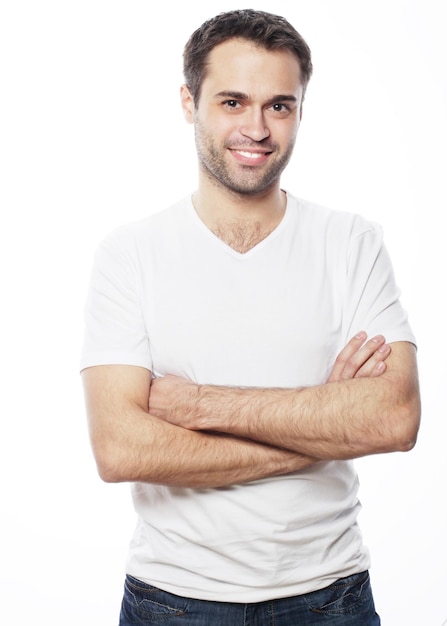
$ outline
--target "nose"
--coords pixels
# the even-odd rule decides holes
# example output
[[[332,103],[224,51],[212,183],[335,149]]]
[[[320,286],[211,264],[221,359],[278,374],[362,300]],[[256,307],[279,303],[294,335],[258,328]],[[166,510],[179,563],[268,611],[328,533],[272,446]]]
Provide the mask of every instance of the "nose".
[[[261,141],[269,136],[270,132],[266,124],[263,112],[262,110],[256,110],[252,109],[247,111],[240,127],[241,134],[255,141]]]

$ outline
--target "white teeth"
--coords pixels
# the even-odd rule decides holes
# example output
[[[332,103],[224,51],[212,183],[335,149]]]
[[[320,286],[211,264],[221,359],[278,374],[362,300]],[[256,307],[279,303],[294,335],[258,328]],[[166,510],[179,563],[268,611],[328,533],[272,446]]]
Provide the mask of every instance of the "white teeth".
[[[264,154],[260,153],[257,153],[241,151],[238,151],[239,154],[244,157],[254,159],[258,158]]]

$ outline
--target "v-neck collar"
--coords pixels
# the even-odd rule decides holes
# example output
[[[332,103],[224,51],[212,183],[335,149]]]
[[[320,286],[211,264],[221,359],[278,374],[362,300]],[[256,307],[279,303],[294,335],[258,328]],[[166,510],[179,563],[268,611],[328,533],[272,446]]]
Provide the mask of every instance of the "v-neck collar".
[[[221,247],[221,249],[235,258],[244,259],[251,257],[267,246],[274,239],[279,235],[286,226],[290,218],[290,207],[289,196],[286,191],[286,205],[284,213],[281,220],[275,228],[262,240],[246,252],[239,252],[226,243],[208,228],[198,215],[195,209],[192,201],[192,197],[189,197],[188,202],[188,210],[192,220],[208,238],[210,241],[214,241],[216,245]]]

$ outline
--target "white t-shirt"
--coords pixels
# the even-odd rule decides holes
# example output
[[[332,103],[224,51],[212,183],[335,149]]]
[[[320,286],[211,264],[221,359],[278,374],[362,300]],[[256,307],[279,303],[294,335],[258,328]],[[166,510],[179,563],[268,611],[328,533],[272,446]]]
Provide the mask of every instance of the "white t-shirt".
[[[244,255],[224,244],[200,221],[189,198],[146,219],[117,229],[107,237],[97,251],[86,308],[86,327],[81,368],[104,364],[125,364],[145,367],[158,377],[168,373],[183,376],[202,384],[272,387],[298,387],[324,383],[340,350],[355,333],[364,329],[369,335],[384,334],[388,342],[414,341],[382,239],[381,228],[356,215],[329,210],[288,195],[287,210],[280,224],[269,236]],[[216,489],[174,488],[141,483],[131,485],[138,522],[129,550],[128,573],[150,584],[178,595],[215,601],[255,602],[305,593],[325,587],[337,579],[367,569],[371,563],[356,521],[360,506],[357,496],[358,479],[351,461],[323,462],[295,474]]]

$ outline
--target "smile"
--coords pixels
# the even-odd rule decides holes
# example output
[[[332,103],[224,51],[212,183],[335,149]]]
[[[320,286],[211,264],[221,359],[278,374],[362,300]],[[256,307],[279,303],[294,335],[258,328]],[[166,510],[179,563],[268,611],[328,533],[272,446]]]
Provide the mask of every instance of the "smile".
[[[233,149],[231,149],[231,152],[235,158],[239,161],[244,163],[257,164],[261,164],[265,162],[268,158],[271,152],[264,152]]]
[[[262,156],[264,156],[269,153],[250,152],[238,150],[234,151],[246,158],[254,159],[259,158]]]

